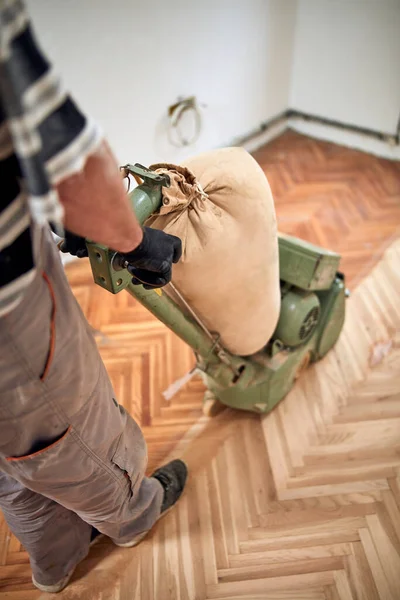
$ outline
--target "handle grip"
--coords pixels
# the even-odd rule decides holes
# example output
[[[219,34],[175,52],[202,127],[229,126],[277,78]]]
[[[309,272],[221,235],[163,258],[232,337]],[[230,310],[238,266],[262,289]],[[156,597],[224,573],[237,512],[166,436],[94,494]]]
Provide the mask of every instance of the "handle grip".
[[[159,210],[162,205],[162,192],[160,188],[149,186],[145,183],[135,188],[129,195],[129,199],[138,221],[142,227],[146,221],[151,215]]]
[[[142,179],[143,183],[136,188],[128,195],[133,209],[141,226],[150,216],[161,208],[162,204],[162,187],[170,187],[170,180],[168,175],[157,173],[137,163],[135,165],[125,164],[121,169],[125,176],[133,175]]]
[[[132,165],[128,164],[121,168],[125,175],[136,175],[141,178],[144,182],[134,189],[129,195],[130,202],[140,225],[143,225],[150,216],[161,208],[162,204],[162,187],[169,187],[170,183],[168,175],[164,174],[159,174],[144,167],[138,164]],[[86,241],[87,248],[94,279],[96,283],[105,289],[115,294],[126,288],[131,281],[132,277],[127,270],[120,266],[120,262],[117,253],[105,246],[88,241]]]

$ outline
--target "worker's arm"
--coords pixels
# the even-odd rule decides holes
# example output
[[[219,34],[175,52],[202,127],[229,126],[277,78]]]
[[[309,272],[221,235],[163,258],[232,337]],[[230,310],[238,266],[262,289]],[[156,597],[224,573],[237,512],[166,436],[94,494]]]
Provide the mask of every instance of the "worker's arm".
[[[162,287],[168,283],[172,276],[172,263],[178,262],[181,256],[181,241],[176,237],[157,230],[146,228],[142,230],[131,207],[113,154],[106,142],[102,142],[99,148],[88,158],[82,171],[64,179],[56,186],[60,200],[64,209],[64,224],[68,233],[61,249],[79,256],[86,255],[85,238],[101,243],[123,254],[129,264],[128,269],[133,276],[132,282],[136,284],[145,284],[145,288]]]
[[[96,241],[122,253],[130,252],[142,242],[143,232],[130,205],[119,170],[112,152],[106,142],[102,142],[100,146],[87,160],[83,170],[61,181],[57,186],[59,198],[64,208],[64,224],[66,229],[80,236]]]
[[[151,287],[164,285],[170,281],[172,273],[172,263],[179,260],[181,253],[181,241],[162,232],[141,228],[129,203],[115,158],[95,123],[84,115],[65,91],[46,57],[36,44],[23,3],[11,2],[15,22],[10,27],[7,10],[0,10],[0,32],[5,41],[0,46],[0,58],[8,68],[3,69],[0,85],[0,121],[4,123],[3,145],[17,162],[21,177],[24,181],[23,192],[28,196],[33,219],[39,223],[50,222],[60,231],[62,222],[68,233],[62,249],[82,256],[77,244],[84,248],[86,238],[105,245],[123,254],[136,283],[143,283]],[[21,236],[24,232],[29,244],[23,254],[31,254],[30,266],[32,271],[33,261],[30,234],[24,212],[15,229]],[[20,261],[21,272],[25,274],[27,261]],[[70,233],[80,237],[74,239]]]
[[[35,274],[35,254],[32,242],[32,222],[42,225],[49,222],[60,234],[63,225],[73,233],[81,237],[81,245],[85,248],[85,237],[123,253],[136,282],[140,282],[152,287],[164,285],[171,279],[172,265],[180,256],[180,241],[160,232],[152,233],[146,229],[142,231],[129,204],[115,159],[106,143],[102,141],[100,128],[78,108],[61,83],[49,61],[36,42],[23,1],[0,1],[0,91],[1,157],[5,171],[0,207],[4,211],[4,225],[0,243],[0,310],[3,315],[17,306]]]

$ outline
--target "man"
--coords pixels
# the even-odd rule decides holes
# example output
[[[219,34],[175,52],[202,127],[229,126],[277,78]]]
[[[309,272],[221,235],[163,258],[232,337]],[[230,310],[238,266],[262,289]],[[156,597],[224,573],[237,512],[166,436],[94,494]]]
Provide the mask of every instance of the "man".
[[[88,326],[69,288],[48,224],[68,230],[63,248],[81,256],[84,238],[94,239],[125,255],[134,282],[144,282],[149,287],[160,287],[170,281],[172,264],[180,259],[181,245],[177,238],[139,226],[129,204],[114,156],[95,124],[85,117],[62,89],[52,69],[33,39],[28,18],[21,0],[0,0],[0,451],[0,505],[9,526],[29,553],[34,583],[41,591],[58,592],[66,586],[76,565],[87,555],[91,540],[98,531],[110,537],[118,546],[135,546],[158,519],[180,497],[188,474],[183,461],[173,461],[148,478],[144,476],[147,460],[146,446],[139,427],[118,403]]]

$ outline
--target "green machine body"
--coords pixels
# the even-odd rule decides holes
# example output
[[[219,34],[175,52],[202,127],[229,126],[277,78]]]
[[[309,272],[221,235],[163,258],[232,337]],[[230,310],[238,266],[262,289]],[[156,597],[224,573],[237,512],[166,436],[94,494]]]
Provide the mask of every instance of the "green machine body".
[[[296,238],[280,234],[278,240],[279,247],[281,302],[281,311],[275,332],[263,350],[251,356],[244,357],[233,355],[221,346],[217,338],[210,337],[191,314],[187,314],[162,290],[146,290],[141,286],[134,286],[126,269],[122,267],[117,252],[92,242],[86,242],[95,283],[114,294],[126,290],[192,348],[196,358],[197,367],[207,387],[204,406],[205,414],[212,415],[224,405],[239,409],[267,414],[287,394],[302,371],[312,362],[319,360],[333,347],[339,336],[344,323],[346,290],[344,277],[339,271],[340,255]],[[130,194],[131,203],[140,223],[144,223],[148,217],[159,210],[162,204],[162,188],[169,185],[168,177],[160,175],[139,165],[127,165],[123,168],[128,173],[140,176],[144,183],[135,188]]]

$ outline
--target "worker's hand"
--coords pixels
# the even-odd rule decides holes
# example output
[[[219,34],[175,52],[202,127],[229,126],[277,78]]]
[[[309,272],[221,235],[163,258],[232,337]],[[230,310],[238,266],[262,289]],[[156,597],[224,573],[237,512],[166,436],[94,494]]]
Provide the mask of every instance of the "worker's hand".
[[[143,239],[140,245],[131,252],[123,254],[124,258],[130,264],[126,267],[133,276],[132,283],[136,285],[143,284],[145,289],[151,289],[163,287],[171,281],[172,273],[172,263],[176,263],[180,260],[182,253],[182,249],[181,240],[177,237],[149,227],[144,227],[143,232]]]
[[[87,257],[88,253],[84,237],[78,236],[72,233],[65,229],[65,236],[61,243],[60,241],[59,247],[60,251],[64,253],[69,253],[80,258]]]

